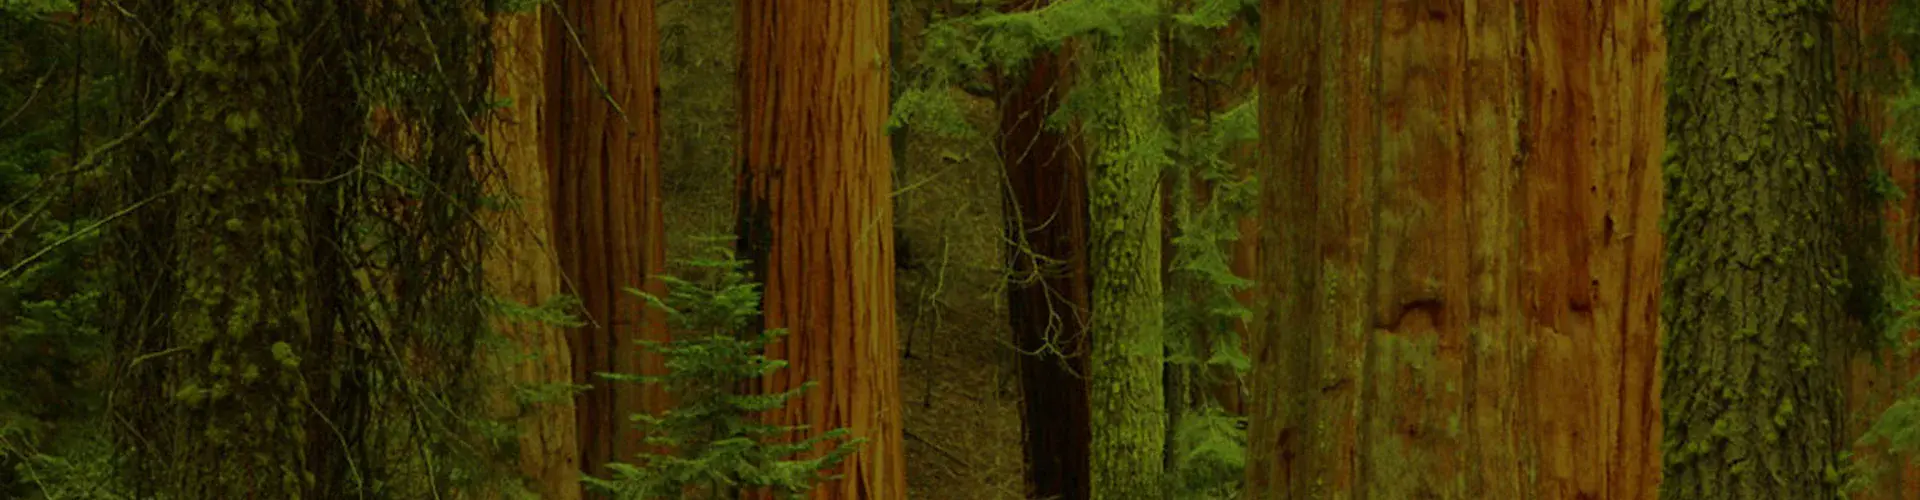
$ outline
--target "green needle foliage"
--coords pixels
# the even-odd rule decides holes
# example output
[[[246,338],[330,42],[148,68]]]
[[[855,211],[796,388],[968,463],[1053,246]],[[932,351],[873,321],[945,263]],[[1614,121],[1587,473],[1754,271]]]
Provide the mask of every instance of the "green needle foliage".
[[[1867,321],[1867,348],[1890,348],[1902,356],[1912,356],[1920,346],[1904,338],[1920,326],[1920,282],[1901,272],[1898,252],[1886,252],[1890,248],[1884,234],[1873,234],[1881,262],[1864,262],[1852,279],[1863,284],[1856,293],[1854,307]],[[1889,52],[1868,53],[1863,78],[1867,83],[1860,91],[1887,96],[1887,109],[1892,119],[1880,142],[1908,158],[1920,157],[1920,84],[1920,69],[1894,66]],[[1909,380],[1896,399],[1860,438],[1859,443],[1881,446],[1900,461],[1911,463],[1920,449],[1920,377]],[[1920,49],[1920,2],[1900,0],[1892,8],[1885,33],[1861,33],[1859,47],[1894,47],[1896,51],[1911,55]],[[1906,187],[1895,183],[1884,169],[1877,168],[1878,151],[1872,138],[1850,138],[1852,163],[1868,165],[1873,175],[1867,177],[1870,209],[1880,209],[1882,203],[1904,200]],[[1852,457],[1848,477],[1850,491],[1863,490],[1886,478],[1886,474],[1898,475],[1898,467],[1870,454]]]
[[[663,276],[670,292],[664,299],[632,288],[627,291],[643,297],[650,305],[666,312],[678,339],[668,342],[641,341],[642,346],[666,358],[667,375],[600,374],[609,380],[663,385],[677,404],[659,415],[635,414],[633,418],[654,450],[637,456],[634,463],[611,463],[612,478],[584,478],[590,487],[620,499],[688,499],[737,498],[742,491],[768,491],[799,499],[820,482],[836,478],[823,472],[852,454],[862,440],[843,440],[848,431],[840,428],[789,442],[778,439],[805,427],[769,425],[757,422],[752,415],[778,408],[815,384],[810,382],[790,391],[772,394],[738,394],[732,389],[786,367],[786,362],[761,355],[767,345],[787,332],[783,329],[753,329],[760,316],[761,293],[728,249],[718,248],[719,259],[685,261],[686,265],[711,276],[701,283]],[[829,452],[813,458],[794,458],[804,452],[839,441]]]
[[[1090,141],[1107,141],[1088,168],[1095,174],[1089,191],[1095,234],[1125,235],[1139,231],[1117,229],[1100,213],[1156,212],[1158,208],[1110,209],[1120,186],[1154,186],[1170,195],[1172,218],[1146,231],[1170,233],[1170,264],[1159,299],[1165,315],[1141,321],[1116,320],[1095,310],[1095,337],[1132,328],[1152,327],[1152,337],[1110,339],[1115,344],[1134,346],[1163,342],[1163,372],[1177,375],[1149,381],[1176,403],[1165,409],[1168,419],[1157,447],[1165,453],[1162,483],[1175,498],[1232,498],[1237,492],[1245,462],[1244,429],[1201,390],[1251,367],[1233,326],[1252,315],[1233,295],[1253,282],[1232,272],[1229,248],[1240,237],[1237,219],[1253,210],[1259,186],[1232,157],[1233,150],[1257,140],[1256,99],[1250,94],[1224,109],[1215,109],[1209,99],[1194,99],[1207,108],[1190,109],[1186,94],[1162,103],[1161,123],[1132,123],[1127,137],[1114,136],[1128,98],[1143,96],[1139,81],[1084,77],[1065,90],[1062,106],[1045,120],[1049,127],[1064,129],[1075,122]],[[959,141],[971,141],[990,134],[970,122],[960,99],[984,93],[968,86],[984,74],[1019,75],[1036,53],[1059,50],[1070,42],[1126,48],[1162,37],[1191,53],[1211,53],[1230,44],[1252,44],[1258,31],[1256,3],[1248,0],[1142,1],[1054,0],[1031,10],[1003,11],[999,2],[982,2],[974,8],[954,8],[928,24],[907,70],[888,127]],[[1173,73],[1150,77],[1157,99],[1163,82],[1201,78],[1220,90],[1253,64],[1251,59],[1209,70],[1186,60],[1172,61]],[[1142,181],[1122,183],[1111,165],[1140,165]],[[1074,53],[1076,65],[1099,64],[1099,52],[1082,49]],[[1231,37],[1222,29],[1241,19],[1247,26]],[[1096,376],[1095,385],[1125,377]],[[1112,68],[1099,68],[1090,74],[1113,75]],[[1096,249],[1110,246],[1094,235]]]

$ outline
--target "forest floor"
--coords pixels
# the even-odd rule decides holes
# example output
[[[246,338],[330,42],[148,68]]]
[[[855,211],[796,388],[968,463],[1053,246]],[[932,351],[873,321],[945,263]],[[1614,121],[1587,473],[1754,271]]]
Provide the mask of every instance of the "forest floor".
[[[896,242],[907,241],[912,262],[897,274],[896,293],[903,355],[902,374],[910,496],[915,499],[971,500],[1024,498],[1017,357],[1007,320],[1002,250],[1001,191],[1004,180],[991,149],[981,148],[957,153],[934,150],[938,145],[912,141],[897,191],[896,219],[901,231]]]

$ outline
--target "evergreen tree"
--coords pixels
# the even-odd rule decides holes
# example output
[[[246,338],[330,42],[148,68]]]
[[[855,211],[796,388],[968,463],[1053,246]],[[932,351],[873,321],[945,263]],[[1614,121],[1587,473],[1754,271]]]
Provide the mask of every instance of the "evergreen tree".
[[[303,348],[319,333],[306,315],[316,304],[310,223],[305,214],[308,191],[280,180],[302,174],[295,134],[303,118],[298,107],[285,104],[301,101],[297,79],[306,64],[293,41],[306,25],[305,11],[290,1],[232,3],[179,0],[146,12],[165,27],[159,43],[168,53],[164,80],[177,85],[179,102],[168,110],[154,156],[179,175],[175,185],[191,194],[178,198],[170,237],[177,252],[169,260],[178,288],[159,333],[178,354],[153,361],[164,367],[153,396],[163,418],[145,424],[158,426],[139,456],[155,489],[170,498],[267,496],[301,498],[314,488],[312,462],[305,449],[312,438],[304,432],[312,413],[303,403],[311,395],[302,373]]]
[[[1092,408],[1091,467],[1092,493],[1097,500],[1164,497],[1164,462],[1167,422],[1162,380],[1165,356],[1161,267],[1160,175],[1167,164],[1168,138],[1156,108],[1160,99],[1158,31],[1155,25],[1162,8],[1155,0],[1103,0],[1090,3],[1116,25],[1095,33],[1079,63],[1079,78],[1087,90],[1080,95],[1081,126],[1090,142],[1089,187],[1091,302],[1090,403]]]
[[[1743,0],[1714,2],[1669,2],[1665,14],[1669,40],[1666,219],[1667,253],[1661,314],[1666,337],[1661,364],[1663,429],[1661,497],[1670,499],[1761,498],[1825,499],[1839,497],[1842,405],[1833,357],[1847,330],[1843,301],[1848,288],[1841,217],[1845,203],[1836,137],[1831,2]]]
[[[1003,210],[1005,215],[1008,319],[1020,358],[1022,440],[1029,495],[1034,498],[1088,498],[1090,422],[1087,375],[1089,300],[1086,182],[1085,167],[1068,133],[1047,123],[1070,88],[1070,59],[1065,50],[1041,50],[1023,67],[999,68],[999,152],[1007,181]],[[1023,11],[1044,7],[1046,1],[1010,2],[1007,7]]]
[[[502,175],[490,178],[489,192],[505,200],[501,209],[487,215],[489,243],[484,264],[490,290],[505,310],[494,322],[495,330],[504,336],[504,346],[485,376],[504,387],[495,391],[497,417],[516,419],[517,469],[530,489],[545,500],[576,500],[581,494],[577,410],[570,392],[550,389],[573,387],[573,360],[568,329],[540,321],[517,321],[510,311],[542,304],[561,292],[560,271],[546,249],[552,240],[548,170],[542,138],[546,72],[542,9],[530,8],[522,12],[494,12],[491,21],[496,51],[493,67],[493,87],[509,104],[498,109],[488,122],[488,154],[482,168],[497,162]]]
[[[733,259],[731,253],[720,248],[720,260],[688,261],[697,271],[711,271],[711,277],[699,283],[663,276],[671,295],[660,297],[629,289],[666,314],[678,338],[667,343],[640,341],[648,350],[664,356],[667,375],[602,374],[611,380],[661,385],[675,400],[675,406],[656,415],[633,414],[648,443],[659,450],[640,453],[637,462],[609,464],[615,474],[609,479],[587,478],[590,485],[619,499],[735,499],[742,492],[770,492],[801,499],[820,482],[833,478],[821,472],[839,463],[856,450],[860,440],[843,440],[847,429],[835,429],[790,441],[782,439],[790,433],[809,430],[802,426],[782,426],[757,422],[754,415],[777,409],[818,384],[812,380],[785,392],[766,394],[737,394],[736,389],[785,368],[787,363],[760,354],[771,342],[786,335],[786,329],[756,329],[750,324],[759,317],[760,290],[743,271],[744,262]],[[796,455],[839,440],[824,456],[794,459]]]

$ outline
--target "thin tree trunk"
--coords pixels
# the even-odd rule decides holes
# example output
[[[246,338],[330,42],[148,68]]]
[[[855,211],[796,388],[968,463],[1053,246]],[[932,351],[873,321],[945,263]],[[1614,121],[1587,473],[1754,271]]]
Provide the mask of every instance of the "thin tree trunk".
[[[1164,495],[1164,461],[1167,420],[1163,386],[1165,345],[1163,320],[1160,176],[1165,158],[1143,150],[1163,137],[1160,97],[1158,32],[1094,39],[1079,62],[1079,80],[1112,93],[1081,122],[1090,146],[1088,183],[1090,233],[1089,270],[1091,274],[1090,334],[1093,339],[1089,361],[1091,420],[1091,475],[1093,498],[1157,498]],[[1106,0],[1121,12],[1154,0]]]
[[[1029,66],[1002,76],[999,151],[1008,181],[1005,203],[1008,267],[1013,274],[1008,290],[1009,321],[1020,355],[1023,444],[1029,498],[1090,499],[1089,466],[1090,421],[1087,373],[1089,286],[1086,264],[1087,237],[1085,173],[1066,135],[1043,125],[1068,90],[1067,71],[1059,52],[1038,53]],[[1037,0],[1016,8],[1033,8],[1045,3]]]
[[[775,425],[806,425],[814,433],[843,428],[867,442],[835,472],[845,476],[815,490],[814,499],[904,499],[905,472],[894,299],[890,145],[883,130],[888,108],[888,6],[884,0],[753,0],[740,3],[742,168],[739,183],[740,256],[750,261],[764,284],[764,328],[788,328],[791,335],[768,347],[770,357],[787,361],[789,367],[766,378],[758,389],[767,393],[789,390],[809,381],[819,385],[764,417]]]
[[[547,172],[541,148],[545,49],[540,10],[524,14],[499,14],[494,18],[493,39],[500,51],[494,60],[493,86],[497,94],[513,102],[494,116],[489,135],[489,161],[496,162],[502,171],[488,191],[510,198],[510,208],[492,216],[486,265],[489,287],[496,298],[536,307],[560,292],[560,275],[551,244]],[[580,498],[579,455],[574,403],[570,400],[534,403],[524,409],[509,398],[504,389],[498,396],[501,415],[520,420],[518,470],[530,482],[529,489],[547,500],[570,500]],[[494,324],[513,346],[509,358],[492,363],[499,381],[524,384],[567,384],[573,381],[571,354],[565,328],[499,317]]]
[[[576,410],[582,471],[601,476],[608,461],[631,460],[643,447],[629,416],[635,413],[657,413],[669,407],[667,397],[659,387],[608,383],[594,374],[605,372],[658,374],[665,368],[659,355],[641,351],[636,340],[666,341],[669,337],[659,313],[625,290],[630,287],[662,295],[665,290],[656,277],[664,270],[665,252],[660,190],[657,87],[659,70],[653,2],[618,0],[565,0],[547,24],[547,150],[552,194],[554,240],[565,275],[563,290],[582,298],[587,325],[572,335],[573,381],[595,387],[578,398]]]
[[[1203,72],[1211,78],[1225,78],[1225,85],[1203,85],[1201,100],[1209,105],[1210,111],[1216,115],[1227,112],[1253,95],[1256,72],[1252,67],[1256,53],[1240,39],[1248,28],[1245,18],[1237,18],[1215,37],[1215,46],[1219,48],[1203,59]],[[1257,276],[1257,241],[1261,218],[1256,208],[1241,216],[1234,223],[1239,238],[1227,247],[1230,269],[1236,277],[1251,279]],[[1245,415],[1244,384],[1239,374],[1224,368],[1211,369],[1215,381],[1210,391],[1223,410],[1238,415]],[[1243,181],[1254,178],[1253,169],[1257,168],[1258,146],[1256,139],[1248,143],[1230,146],[1221,156],[1241,171]],[[1257,286],[1235,291],[1234,296],[1241,306],[1253,310],[1262,306]],[[1253,318],[1234,323],[1234,332],[1240,349],[1246,349],[1249,337],[1257,328]]]

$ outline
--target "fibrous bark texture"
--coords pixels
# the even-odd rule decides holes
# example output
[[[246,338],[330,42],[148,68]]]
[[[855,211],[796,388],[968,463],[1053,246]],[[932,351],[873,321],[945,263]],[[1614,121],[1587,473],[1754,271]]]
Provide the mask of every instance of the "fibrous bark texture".
[[[1675,5],[1666,12],[1670,47],[1666,216],[1667,254],[1661,316],[1667,336],[1661,364],[1664,431],[1661,494],[1665,498],[1834,498],[1840,490],[1838,451],[1843,443],[1842,403],[1833,356],[1847,332],[1844,305],[1847,254],[1841,238],[1846,188],[1838,161],[1831,3],[1748,0]]]
[[[507,209],[491,215],[485,265],[491,293],[498,299],[536,307],[560,292],[560,272],[551,246],[548,181],[541,145],[545,47],[539,9],[526,14],[500,14],[493,19],[493,37],[498,53],[494,59],[493,86],[495,93],[512,101],[511,106],[498,110],[489,124],[489,159],[501,169],[489,191],[510,201]],[[502,390],[499,416],[520,422],[518,469],[542,499],[569,500],[580,498],[579,461],[574,405],[571,400],[540,402],[523,407]],[[527,384],[570,384],[573,377],[570,348],[565,328],[498,317],[494,325],[511,344],[511,352],[493,365],[500,382]]]
[[[742,168],[739,179],[740,254],[764,283],[764,327],[789,329],[790,335],[768,347],[768,357],[787,361],[790,366],[764,379],[759,389],[768,393],[790,390],[809,380],[819,385],[764,416],[770,424],[804,425],[813,433],[842,428],[867,442],[834,472],[845,476],[813,490],[815,499],[894,499],[906,496],[894,299],[890,153],[883,127],[888,113],[888,5],[882,0],[757,0],[740,3]]]
[[[1657,330],[1656,299],[1661,241],[1658,232],[1663,50],[1655,1],[1639,0],[1572,6],[1557,2],[1268,2],[1264,6],[1260,79],[1262,214],[1258,248],[1259,292],[1269,306],[1255,308],[1248,497],[1253,498],[1652,498],[1656,477],[1657,410],[1653,396]]]
[[[1083,113],[1080,125],[1091,150],[1087,169],[1091,288],[1089,378],[1092,431],[1090,447],[1092,498],[1119,499],[1162,497],[1167,419],[1163,380],[1164,348],[1160,174],[1167,161],[1161,148],[1167,137],[1159,111],[1160,89],[1158,33],[1143,30],[1122,37],[1111,34],[1091,40],[1078,63],[1078,79],[1102,94]],[[1147,3],[1153,0],[1105,0],[1117,11],[1145,8],[1125,2]]]
[[[1067,91],[1067,72],[1058,53],[1039,53],[1024,70],[1001,75],[999,151],[1008,181],[1006,203],[1009,269],[1013,271],[1007,294],[1009,320],[1020,355],[1023,443],[1029,498],[1089,499],[1088,447],[1090,435],[1087,370],[1089,286],[1086,264],[1087,241],[1086,182],[1084,170],[1065,134],[1044,125]]]
[[[641,351],[636,340],[667,341],[668,335],[659,313],[625,290],[631,286],[662,296],[664,289],[657,277],[665,265],[658,154],[657,95],[659,64],[653,2],[617,0],[568,0],[557,3],[560,11],[548,17],[546,135],[555,249],[565,276],[562,290],[582,298],[586,325],[574,333],[571,344],[574,382],[595,386],[577,399],[577,425],[582,471],[603,476],[606,462],[630,459],[643,449],[639,434],[628,417],[635,413],[656,414],[668,407],[667,397],[659,387],[609,383],[594,374],[606,372],[660,374],[664,361],[656,354]]]

